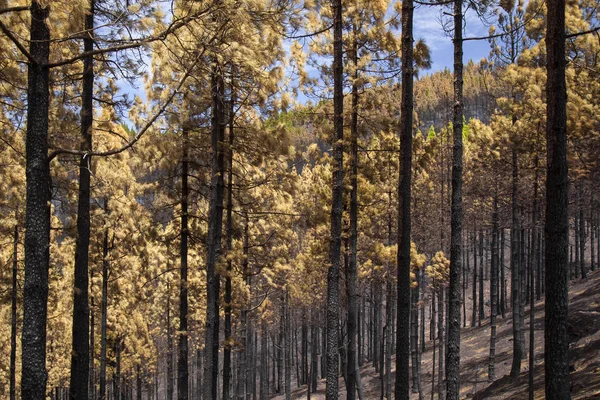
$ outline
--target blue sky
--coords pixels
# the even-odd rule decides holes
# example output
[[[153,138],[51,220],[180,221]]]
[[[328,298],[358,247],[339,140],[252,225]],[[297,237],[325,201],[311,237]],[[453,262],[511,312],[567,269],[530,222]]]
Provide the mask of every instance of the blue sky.
[[[424,39],[431,51],[432,61],[432,69],[428,72],[434,72],[446,68],[453,69],[453,45],[450,37],[446,36],[441,26],[441,7],[419,6],[415,9],[414,16],[414,35],[416,39]],[[490,46],[488,40],[481,40],[479,41],[470,41],[464,42],[464,56],[463,60],[465,64],[471,59],[477,62],[482,58],[487,58],[490,51]],[[489,35],[489,28],[484,25],[473,11],[468,11],[465,16],[464,37],[479,37]],[[443,18],[449,18],[447,15]]]
[[[414,13],[414,33],[415,39],[424,39],[431,51],[432,63],[432,68],[424,73],[430,73],[447,68],[453,71],[453,46],[451,38],[444,33],[441,24],[442,17],[448,20],[449,16],[442,16],[443,11],[452,11],[447,7],[443,8],[438,6],[417,6]],[[487,40],[469,41],[464,43],[464,56],[463,60],[465,64],[471,59],[477,62],[484,57],[488,57],[490,50],[490,46]],[[490,27],[485,26],[473,11],[468,11],[465,16],[464,37],[476,37],[487,36]],[[139,79],[133,88],[128,82],[120,82],[121,93],[125,93],[132,97],[138,94],[144,101],[146,97],[143,81]],[[301,92],[297,100],[303,103],[308,99]],[[316,73],[311,66],[306,67],[310,75]],[[285,43],[286,50],[289,49],[289,43]],[[330,59],[326,58],[322,61],[329,63]]]

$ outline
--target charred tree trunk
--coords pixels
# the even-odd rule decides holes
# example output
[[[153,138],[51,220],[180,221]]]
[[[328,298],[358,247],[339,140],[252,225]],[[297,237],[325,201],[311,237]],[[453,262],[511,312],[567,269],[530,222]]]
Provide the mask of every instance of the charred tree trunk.
[[[586,234],[584,214],[584,193],[583,182],[579,182],[579,186],[579,232],[580,262],[579,266],[581,273],[582,279],[587,279],[587,274],[585,266],[585,250]]]
[[[167,400],[173,400],[174,388],[173,367],[173,340],[171,332],[170,295],[170,284],[167,280],[167,321],[166,327],[167,331],[167,350],[166,354],[167,360],[166,359],[167,369],[167,385],[166,392]]]
[[[565,49],[565,0],[548,1],[546,44],[547,52],[547,122],[546,127],[547,157],[545,247],[546,276],[545,327],[545,386],[546,398],[550,400],[558,399],[565,400],[570,399],[569,359],[568,355],[569,343],[567,327],[568,307],[568,192],[568,166],[566,154],[567,145],[566,124],[567,117],[566,108],[566,91],[565,70],[566,66]]]
[[[461,297],[460,293],[461,281],[461,249],[463,210],[462,202],[463,166],[463,34],[463,0],[454,0],[454,79],[453,148],[452,181],[451,226],[450,262],[450,279],[448,293],[448,348],[446,365],[447,400],[459,399],[460,393],[460,317]],[[440,351],[440,357],[444,354]]]
[[[39,1],[33,0],[31,6],[30,46],[29,53],[32,59],[28,66],[26,155],[26,215],[25,238],[25,277],[23,307],[21,396],[26,399],[37,400],[44,400],[46,396],[47,373],[46,368],[46,336],[50,231],[50,175],[48,155],[49,68],[48,70],[50,30],[46,23],[49,11],[49,6],[44,7]]]
[[[211,144],[212,151],[211,170],[211,181],[209,205],[209,225],[207,241],[207,312],[205,339],[205,366],[203,388],[203,400],[217,400],[219,334],[219,304],[220,278],[215,268],[220,259],[221,253],[222,219],[223,214],[224,176],[224,114],[223,94],[224,88],[221,73],[216,65],[213,68],[211,81],[212,99]]]
[[[89,281],[88,261],[89,257],[90,226],[90,176],[91,158],[88,154],[92,149],[93,97],[94,73],[93,55],[89,54],[83,60],[83,70],[81,120],[81,139],[80,148],[85,154],[80,158],[77,221],[77,234],[75,256],[73,303],[72,343],[69,395],[70,399],[77,400],[88,399],[89,361],[89,305],[88,301]],[[84,52],[92,52],[94,43],[94,0],[90,0],[90,8],[85,17]]]
[[[355,36],[352,51],[352,60],[355,67],[354,80],[352,86],[352,106],[351,129],[351,174],[350,179],[351,185],[350,208],[350,221],[349,246],[350,254],[346,279],[348,303],[347,320],[348,347],[347,354],[347,400],[353,400],[356,398],[357,372],[356,368],[357,362],[357,328],[358,324],[357,311],[357,291],[356,287],[357,275],[357,245],[358,223],[358,127],[358,88],[356,83],[358,78],[358,44]]]
[[[473,271],[472,276],[473,274],[472,291],[472,317],[471,326],[475,328],[477,321],[477,236],[476,229],[474,229],[473,234],[473,241],[472,239],[473,246]]]
[[[9,396],[10,400],[16,400],[16,352],[17,330],[17,291],[18,255],[18,244],[19,236],[18,227],[16,224],[13,232],[13,243],[12,266],[12,276],[11,299],[11,328],[10,351],[10,371]]]
[[[414,6],[412,0],[404,0],[402,4],[402,97],[400,123],[400,170],[398,186],[398,215],[397,294],[396,371],[395,399],[408,399],[410,386],[409,375],[410,339],[409,333],[410,325],[410,283],[411,209],[412,148],[414,67],[413,56],[413,20]]]
[[[441,285],[438,289],[437,325],[438,333],[438,373],[437,392],[440,399],[444,398],[444,369],[445,349],[444,351],[445,343],[445,332],[444,313],[445,309],[444,302],[444,289]]]
[[[420,282],[417,286],[411,289],[411,295],[412,299],[411,304],[411,322],[410,337],[411,353],[412,375],[412,393],[421,393],[420,368],[419,345],[418,335],[419,331],[419,325],[418,316],[419,310],[418,306],[419,300]],[[418,276],[421,271],[417,271]]]
[[[519,224],[518,201],[518,157],[516,145],[513,143],[512,156],[512,214],[511,237],[511,255],[510,259],[511,269],[511,293],[513,337],[513,357],[510,375],[515,378],[520,374],[521,368],[521,361],[523,357],[523,344],[520,338],[520,333],[521,329],[520,325],[521,319],[519,315],[519,310],[521,301],[521,278],[520,274],[518,241],[519,232],[518,228]]]
[[[505,232],[504,228],[501,229],[500,248],[500,311],[503,319],[505,318],[506,304],[506,289],[505,266],[505,261],[504,257],[505,251]]]
[[[177,394],[178,400],[188,400],[188,291],[187,283],[188,269],[188,168],[188,127],[184,125],[183,132],[183,138],[181,184],[182,184],[181,195],[180,263],[179,302],[179,330],[178,334],[179,338],[178,349],[178,375]]]
[[[338,377],[339,363],[338,342],[339,306],[339,279],[341,266],[342,224],[343,200],[343,178],[344,172],[343,159],[343,51],[342,32],[343,28],[342,13],[342,0],[332,0],[333,18],[333,40],[334,54],[333,69],[334,91],[334,114],[333,167],[331,221],[331,239],[329,260],[330,264],[327,276],[327,316],[326,321],[327,331],[326,400],[338,400]]]
[[[107,356],[107,317],[108,297],[109,259],[108,228],[106,228],[104,232],[103,241],[102,276],[101,313],[101,345],[100,362],[99,385],[99,400],[104,400],[108,399],[106,391],[107,387],[106,382]],[[104,202],[104,210],[107,217],[109,212],[108,201],[105,197]]]
[[[480,326],[485,318],[484,297],[484,231],[480,229],[479,238],[479,254],[480,258],[479,269],[479,300],[478,304],[479,308],[479,317],[478,326]]]
[[[232,310],[231,306],[232,300],[232,283],[231,279],[232,269],[232,262],[228,257],[227,264],[227,273],[225,281],[225,302],[224,309],[225,313],[224,328],[224,333],[225,339],[223,357],[223,399],[230,399],[231,364],[232,330],[231,324]],[[233,235],[232,213],[233,205],[233,154],[234,132],[234,111],[235,99],[233,93],[233,81],[232,84],[232,93],[229,108],[229,129],[227,153],[227,190],[226,213],[226,250],[228,255],[232,252]]]
[[[488,370],[488,378],[491,382],[495,380],[495,364],[496,342],[496,327],[497,305],[498,296],[497,295],[497,281],[498,275],[497,271],[499,262],[498,251],[498,182],[496,182],[493,201],[492,230],[492,241],[491,245],[492,249],[491,272],[491,280],[490,285],[491,299],[490,328],[491,326],[490,343],[489,363]]]

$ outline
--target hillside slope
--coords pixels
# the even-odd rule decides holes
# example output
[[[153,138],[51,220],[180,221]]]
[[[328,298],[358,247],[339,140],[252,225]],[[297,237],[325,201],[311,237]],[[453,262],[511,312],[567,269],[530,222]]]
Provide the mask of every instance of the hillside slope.
[[[512,358],[512,327],[509,311],[506,319],[498,318],[496,357],[496,380],[492,383],[488,379],[489,342],[490,338],[489,319],[482,327],[464,328],[461,334],[461,398],[470,399],[528,399],[528,359],[523,359],[521,375],[515,380],[509,376]],[[587,281],[573,282],[570,291],[569,328],[571,339],[572,389],[572,399],[600,399],[600,271],[589,273]],[[535,317],[534,321],[535,337],[535,399],[544,399],[544,363],[543,359],[544,343],[544,305],[543,300],[535,303]],[[365,400],[381,399],[381,380],[371,365],[360,370],[365,390]],[[431,342],[427,342],[425,351],[422,356],[422,375],[423,399],[431,399],[431,379],[432,355]],[[312,394],[310,399],[324,399],[325,380],[320,380],[317,393]],[[306,399],[306,386],[294,390],[292,399]],[[528,349],[529,337],[529,308],[526,308],[526,340]],[[340,377],[340,398],[345,400],[344,382]],[[419,394],[412,394],[410,398],[419,399]],[[282,400],[285,396],[278,396],[273,399]],[[437,398],[436,391],[433,398]]]

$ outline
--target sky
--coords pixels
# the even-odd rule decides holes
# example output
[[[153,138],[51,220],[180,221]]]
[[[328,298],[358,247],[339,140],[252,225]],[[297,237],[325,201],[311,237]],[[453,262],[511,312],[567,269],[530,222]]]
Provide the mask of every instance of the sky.
[[[440,7],[424,6],[417,6],[414,12],[414,35],[415,39],[424,39],[426,43],[430,48],[432,60],[432,69],[428,72],[433,72],[447,68],[453,71],[453,44],[451,38],[446,35],[441,26],[441,12]],[[463,46],[464,54],[463,61],[465,65],[471,59],[476,62],[489,56],[490,46],[488,40],[480,40],[478,41],[466,41]],[[464,38],[473,37],[481,37],[489,34],[489,27],[486,27],[472,10],[468,10],[465,17]],[[450,16],[443,16],[446,20]]]
[[[442,27],[442,18],[449,20],[450,16],[441,14],[452,10],[447,7],[417,5],[414,14],[414,34],[415,40],[424,39],[430,49],[432,61],[432,68],[424,73],[432,73],[447,68],[453,71],[453,44],[451,38],[446,35]],[[465,41],[463,47],[464,54],[463,61],[465,65],[470,59],[476,62],[489,56],[490,46],[487,40]],[[480,37],[488,35],[489,27],[483,24],[474,11],[470,10],[465,14],[464,37]],[[145,100],[146,96],[142,80],[140,78],[133,88],[128,82],[121,82],[120,87],[122,94],[126,94],[131,98],[136,95]],[[308,65],[307,72],[312,76],[318,76],[318,72]],[[297,100],[302,104],[309,99],[301,92]],[[285,43],[284,46],[288,52],[290,43]],[[332,59],[323,59],[323,62],[329,63]]]

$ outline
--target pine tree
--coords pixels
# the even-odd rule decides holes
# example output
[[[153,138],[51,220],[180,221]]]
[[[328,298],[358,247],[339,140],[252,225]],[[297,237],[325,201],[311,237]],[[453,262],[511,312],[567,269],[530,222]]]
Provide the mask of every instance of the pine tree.
[[[548,4],[546,43],[547,47],[547,126],[546,130],[547,148],[546,211],[545,234],[546,239],[545,254],[546,285],[545,320],[545,362],[546,380],[545,392],[548,399],[570,399],[570,388],[567,323],[568,307],[568,166],[566,156],[566,119],[565,44],[565,1],[558,0]]]

